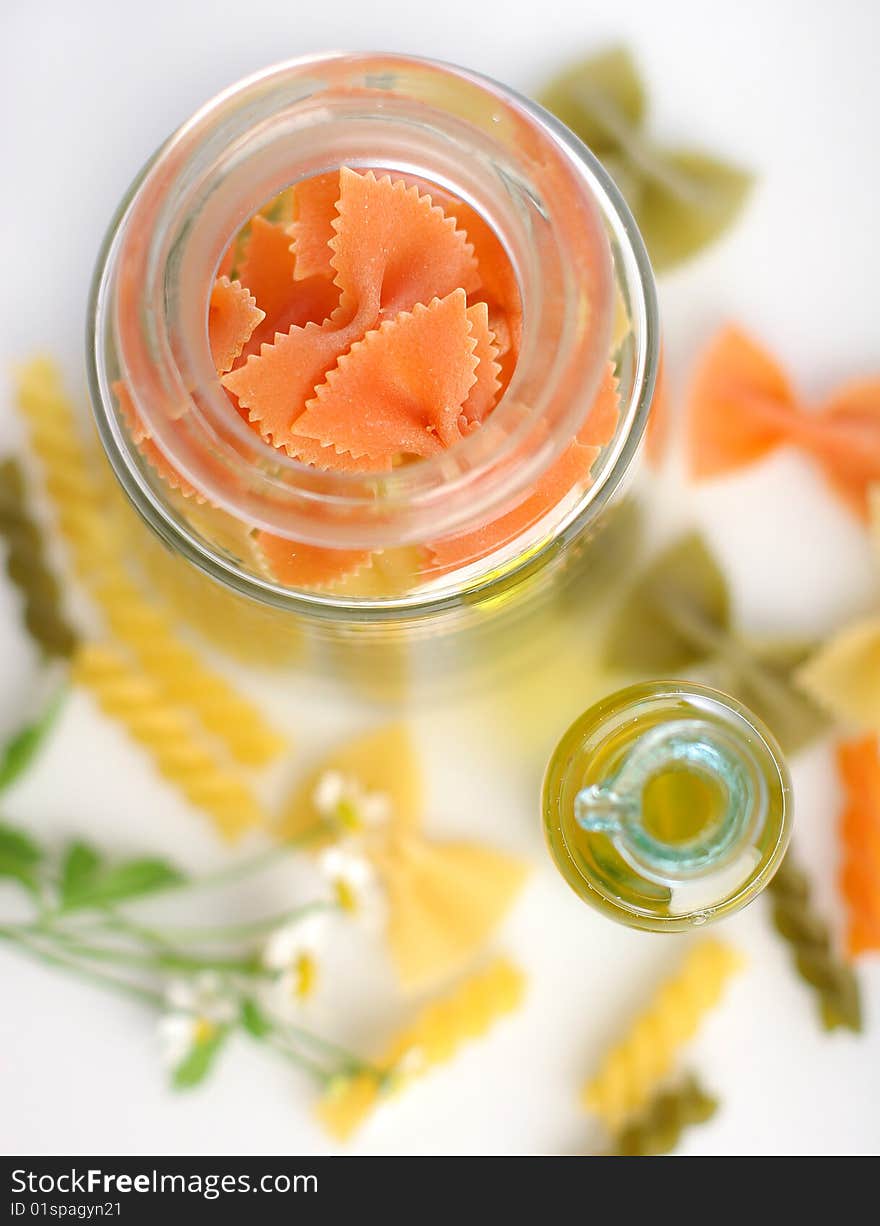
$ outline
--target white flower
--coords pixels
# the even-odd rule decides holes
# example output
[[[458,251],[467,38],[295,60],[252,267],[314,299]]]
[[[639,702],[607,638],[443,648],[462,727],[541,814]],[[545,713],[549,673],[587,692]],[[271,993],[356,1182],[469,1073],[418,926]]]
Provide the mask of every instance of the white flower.
[[[277,1001],[284,1006],[301,1004],[311,998],[317,986],[319,973],[318,955],[325,942],[326,934],[326,916],[314,914],[289,923],[274,931],[267,940],[263,953],[263,964],[269,970],[277,973],[276,982],[277,991],[273,993]]]
[[[318,856],[318,867],[332,889],[333,899],[343,912],[364,919],[375,915],[381,901],[381,892],[376,874],[370,862],[365,856],[342,845],[329,848]]]
[[[236,1015],[235,1004],[224,991],[222,981],[217,975],[207,972],[190,979],[171,979],[166,990],[167,1012],[160,1017],[158,1025],[159,1041],[165,1063],[170,1067],[177,1067],[197,1044],[210,1041],[221,1027],[233,1021]]]
[[[367,791],[356,777],[332,770],[327,770],[319,777],[313,796],[313,803],[323,817],[349,832],[360,832],[366,828],[384,823],[389,819],[391,810],[390,799],[385,793]]]

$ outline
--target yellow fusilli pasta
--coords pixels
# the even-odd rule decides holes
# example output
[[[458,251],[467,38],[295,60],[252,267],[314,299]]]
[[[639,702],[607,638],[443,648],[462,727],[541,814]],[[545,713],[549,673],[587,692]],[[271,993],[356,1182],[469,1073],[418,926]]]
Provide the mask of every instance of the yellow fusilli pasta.
[[[115,567],[92,585],[92,594],[103,613],[113,636],[132,651],[144,672],[158,688],[166,701],[190,708],[197,716],[205,729],[223,741],[232,755],[241,763],[260,766],[276,757],[285,744],[254,705],[240,696],[222,676],[207,667],[195,652],[176,635],[170,621],[159,608],[151,604],[121,569]]]
[[[53,501],[61,530],[70,549],[75,570],[81,576],[89,576],[117,560],[117,551],[112,519],[107,516],[103,498],[92,476],[86,451],[79,436],[72,407],[64,392],[59,372],[51,359],[41,358],[28,363],[18,373],[18,405],[28,426],[32,450],[43,466],[46,488]]]
[[[116,516],[108,513],[108,501],[93,474],[77,431],[74,410],[65,396],[58,371],[49,359],[37,359],[22,370],[19,379],[19,403],[30,428],[32,445],[43,465],[47,487],[78,573],[86,579],[114,637],[133,651],[147,677],[157,686],[163,700],[194,711],[206,730],[221,739],[236,760],[249,765],[260,765],[276,757],[286,745],[252,703],[240,696],[224,678],[209,667],[177,637],[171,621],[156,603],[148,599],[128,576]]]
[[[662,986],[649,1007],[637,1020],[625,1038],[609,1052],[596,1076],[584,1087],[583,1098],[586,1106],[600,1116],[610,1129],[617,1131],[629,1115],[647,1103],[661,1080],[670,1072],[679,1049],[694,1036],[705,1013],[717,1003],[728,979],[742,964],[741,956],[730,947],[716,940],[708,940],[692,947],[677,973]]]
[[[341,1079],[333,1083],[318,1105],[318,1115],[327,1130],[338,1139],[345,1139],[356,1129],[377,1105],[383,1092],[399,1088],[408,1081],[451,1059],[466,1041],[483,1036],[499,1018],[517,1009],[524,994],[525,980],[518,968],[505,959],[497,959],[483,971],[465,980],[445,996],[428,1004],[404,1030],[392,1040],[383,1056],[371,1070]]]
[[[160,773],[179,788],[189,801],[212,816],[221,832],[233,839],[248,827],[264,823],[265,817],[257,800],[240,777],[215,757],[208,746],[204,745],[182,710],[166,701],[150,678],[129,663],[124,654],[110,644],[82,644],[73,658],[72,679],[91,692],[105,712],[118,720],[136,741],[149,750]]]

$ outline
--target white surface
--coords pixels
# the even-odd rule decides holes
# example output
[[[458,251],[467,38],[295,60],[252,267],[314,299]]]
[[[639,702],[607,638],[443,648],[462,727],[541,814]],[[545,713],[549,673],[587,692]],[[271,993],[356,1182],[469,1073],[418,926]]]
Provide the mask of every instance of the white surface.
[[[150,4],[7,0],[0,18],[3,192],[0,201],[4,283],[0,367],[45,348],[62,358],[72,382],[81,379],[84,305],[91,264],[107,219],[134,172],[161,139],[211,93],[245,73],[284,56],[341,46],[407,50],[466,63],[529,91],[570,54],[620,38],[633,44],[652,89],[655,133],[704,143],[755,167],[762,177],[744,221],[720,247],[662,282],[661,298],[673,390],[679,391],[688,361],[721,320],[734,317],[766,337],[808,393],[822,394],[840,379],[880,368],[876,300],[880,264],[875,227],[880,175],[875,157],[880,9],[868,0],[706,6],[703,0],[621,0],[602,6],[559,0],[550,9],[533,1],[414,3],[150,0]],[[545,861],[534,817],[537,763],[504,762],[472,711],[446,711],[422,739],[432,783],[431,822],[437,832],[473,832],[531,854],[538,869],[499,943],[527,967],[532,984],[526,1008],[492,1037],[376,1115],[353,1152],[497,1153],[589,1151],[599,1139],[577,1105],[577,1088],[614,1034],[683,952],[681,942],[619,929],[581,906]],[[244,1042],[227,1054],[219,1073],[201,1093],[175,1098],[163,1089],[150,1022],[136,1010],[3,952],[0,1024],[0,1151],[47,1153],[326,1153],[329,1145],[309,1120],[306,1086]],[[826,1037],[759,903],[721,930],[748,950],[752,963],[696,1042],[689,1063],[724,1100],[716,1120],[686,1137],[686,1153],[876,1153],[880,1145],[880,964],[862,965],[868,1033]],[[743,622],[751,629],[824,631],[874,599],[874,571],[863,534],[795,456],[785,456],[695,494],[670,475],[651,493],[664,531],[697,513],[731,571]],[[44,831],[93,835],[131,849],[161,847],[199,868],[221,855],[208,833],[83,696],[75,696],[41,769],[4,806],[9,817]],[[819,746],[796,762],[798,844],[816,872],[818,900],[840,921],[835,893],[837,792],[826,747]],[[375,717],[297,680],[280,684],[254,679],[247,682],[290,727],[304,756]],[[0,589],[1,726],[13,726],[32,663],[7,584]],[[395,1012],[386,968],[365,944],[362,961],[370,991],[343,983],[353,1035],[367,1045]],[[21,446],[22,431],[7,403],[0,410],[0,450]]]

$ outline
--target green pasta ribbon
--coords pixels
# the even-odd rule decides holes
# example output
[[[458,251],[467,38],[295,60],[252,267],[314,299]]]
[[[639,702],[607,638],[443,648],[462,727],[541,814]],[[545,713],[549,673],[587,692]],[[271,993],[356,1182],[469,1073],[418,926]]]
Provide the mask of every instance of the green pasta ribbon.
[[[768,887],[772,900],[774,925],[779,934],[792,946],[797,972],[818,994],[821,1020],[824,1029],[831,1030],[842,1027],[857,1032],[862,1031],[862,1016],[859,984],[852,969],[835,954],[828,926],[813,908],[808,879],[795,864],[789,852]]]
[[[795,684],[791,676],[810,651],[809,644],[786,642],[757,645],[746,641],[735,632],[729,589],[724,575],[701,535],[691,532],[671,545],[649,564],[616,611],[605,646],[605,663],[610,669],[651,678],[697,674],[699,678],[732,694],[764,720],[787,752],[796,752],[827,727],[827,716]]]
[[[754,178],[748,172],[709,154],[685,148],[662,147],[651,142],[644,134],[647,112],[646,94],[637,66],[626,47],[614,47],[571,65],[541,92],[538,99],[590,147],[615,180],[636,218],[657,272],[690,258],[721,236],[736,219],[742,209]]]
[[[46,559],[42,532],[27,509],[25,482],[20,465],[13,459],[7,459],[0,464],[0,534],[7,543],[6,569],[10,578],[20,591],[24,601],[24,621],[27,629],[47,657],[68,658],[76,646],[76,635],[63,615],[61,589]]]
[[[614,1153],[620,1156],[647,1156],[668,1154],[676,1148],[685,1129],[706,1122],[714,1116],[718,1108],[717,1100],[705,1092],[694,1078],[688,1077],[677,1089],[659,1094],[649,1105],[645,1112],[625,1126],[615,1139]]]

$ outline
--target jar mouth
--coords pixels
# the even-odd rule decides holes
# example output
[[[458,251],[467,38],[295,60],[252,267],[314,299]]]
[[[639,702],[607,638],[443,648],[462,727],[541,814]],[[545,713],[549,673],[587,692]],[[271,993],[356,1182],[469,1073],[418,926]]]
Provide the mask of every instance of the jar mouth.
[[[337,545],[384,548],[465,530],[494,505],[501,515],[558,455],[599,386],[610,345],[612,287],[611,250],[624,290],[634,338],[633,371],[614,437],[597,458],[590,487],[546,543],[501,567],[507,577],[581,529],[606,503],[632,462],[646,424],[658,361],[657,308],[648,258],[637,229],[617,189],[590,151],[540,106],[480,75],[439,63],[400,55],[334,55],[295,59],[252,76],[209,102],[165,144],[132,188],[105,240],[92,289],[89,377],[102,440],[117,475],[140,513],[160,536],[204,570],[266,602],[346,609],[352,602],[323,592],[299,592],[242,571],[176,515],[145,476],[143,463],[114,407],[113,375],[145,391],[137,407],[161,450],[175,455],[175,467],[212,502],[257,527],[309,543]],[[485,214],[505,218],[524,304],[523,349],[508,388],[484,428],[445,453],[384,474],[327,473],[303,464],[265,442],[230,409],[210,359],[206,323],[207,294],[227,239],[261,204],[292,181],[341,164],[330,148],[331,120],[315,124],[315,114],[327,106],[327,79],[345,93],[361,82],[354,100],[332,93],[334,114],[347,120],[362,112],[342,160],[356,168],[387,167],[434,181]],[[547,272],[539,270],[535,236],[516,211],[531,194],[537,217],[547,203],[497,155],[491,178],[482,174],[478,156],[462,163],[458,140],[494,151],[500,124],[519,149],[530,149],[543,183],[557,188],[556,215],[550,217],[577,254],[577,237],[600,257],[587,272],[591,327],[570,310],[548,351]],[[389,160],[388,133],[428,128],[424,107],[441,136],[432,143],[430,166],[401,140]],[[444,593],[419,593],[357,604],[399,611],[437,605]],[[584,266],[564,268],[565,242],[556,241],[557,286],[576,298]],[[221,452],[236,473],[234,508],[212,474],[211,459]],[[491,578],[476,574],[468,586],[473,592],[500,578],[497,566]],[[108,346],[118,353],[118,370],[109,371],[102,355]],[[406,89],[414,91],[420,115],[414,119]],[[384,124],[381,151],[376,154],[376,129]],[[278,155],[295,142],[297,159]],[[278,136],[279,105],[288,125]],[[567,379],[567,395],[550,400]],[[168,295],[169,276],[181,293]]]

